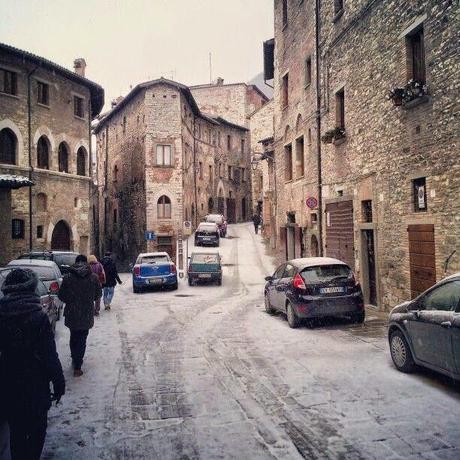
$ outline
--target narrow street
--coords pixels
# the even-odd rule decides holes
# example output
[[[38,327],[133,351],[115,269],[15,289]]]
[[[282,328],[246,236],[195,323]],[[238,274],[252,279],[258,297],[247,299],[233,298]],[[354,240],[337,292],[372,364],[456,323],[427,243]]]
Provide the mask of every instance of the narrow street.
[[[267,315],[263,305],[264,277],[272,273],[273,267],[259,236],[254,235],[252,224],[229,226],[229,238],[221,240],[219,251],[223,255],[224,277],[222,286],[189,286],[182,280],[177,291],[133,294],[130,276],[123,274],[124,285],[117,287],[112,311],[102,311],[89,335],[83,378],[73,378],[68,347],[69,332],[60,320],[56,336],[67,383],[67,392],[60,405],[50,410],[48,435],[43,455],[44,459],[190,459],[343,458],[347,459],[398,458],[460,459],[460,428],[457,423],[460,410],[460,390],[447,379],[424,370],[407,376],[393,368],[387,346],[385,320],[369,312],[365,325],[352,325],[344,320],[336,320],[311,328],[290,329],[284,317]]]

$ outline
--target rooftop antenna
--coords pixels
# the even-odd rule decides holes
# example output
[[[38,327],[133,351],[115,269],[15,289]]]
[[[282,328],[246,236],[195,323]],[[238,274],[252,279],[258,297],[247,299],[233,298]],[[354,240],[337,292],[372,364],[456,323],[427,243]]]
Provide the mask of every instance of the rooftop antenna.
[[[213,53],[209,52],[209,64],[210,80],[210,84],[212,84],[212,54]]]

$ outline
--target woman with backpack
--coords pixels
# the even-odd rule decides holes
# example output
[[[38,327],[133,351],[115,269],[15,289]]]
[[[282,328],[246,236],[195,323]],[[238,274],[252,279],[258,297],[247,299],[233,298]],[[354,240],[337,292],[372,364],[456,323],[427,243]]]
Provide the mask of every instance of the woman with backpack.
[[[104,269],[101,263],[97,259],[95,255],[90,255],[88,258],[88,262],[93,273],[96,274],[102,287],[106,282],[106,277]],[[100,298],[95,301],[95,316],[99,316],[101,300]]]

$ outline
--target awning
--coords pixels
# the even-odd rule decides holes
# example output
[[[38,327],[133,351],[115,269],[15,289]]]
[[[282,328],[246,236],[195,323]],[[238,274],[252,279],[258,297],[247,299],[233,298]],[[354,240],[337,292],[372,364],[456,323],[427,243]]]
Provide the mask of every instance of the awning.
[[[22,187],[31,186],[36,185],[26,177],[22,176],[7,174],[0,174],[0,189],[18,189]]]

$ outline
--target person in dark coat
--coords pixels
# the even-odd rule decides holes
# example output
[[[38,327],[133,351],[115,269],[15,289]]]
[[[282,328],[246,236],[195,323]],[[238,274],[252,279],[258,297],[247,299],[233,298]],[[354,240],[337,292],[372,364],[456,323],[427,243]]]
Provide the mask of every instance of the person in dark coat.
[[[0,419],[4,418],[8,422],[10,433],[11,460],[35,460],[40,458],[46,435],[48,412],[51,406],[52,396],[50,390],[50,382],[52,382],[54,397],[58,402],[65,393],[65,381],[57,351],[51,325],[48,316],[42,307],[36,290],[38,279],[35,273],[27,269],[15,269],[8,274],[2,286],[4,297],[0,299]]]
[[[94,326],[94,302],[101,298],[102,293],[100,283],[97,275],[92,272],[85,255],[78,255],[74,265],[70,267],[68,273],[64,276],[62,284],[59,291],[58,296],[66,305],[64,310],[65,324],[70,330],[70,348],[74,372],[74,376],[78,377],[84,374],[81,369],[86,349],[86,343],[89,330]]]
[[[117,269],[115,263],[112,258],[110,252],[106,252],[104,257],[101,261],[106,275],[106,280],[103,286],[103,299],[105,310],[110,310],[116,284],[123,284],[119,277]]]
[[[261,223],[261,219],[260,215],[256,213],[256,214],[253,215],[252,219],[254,226],[255,230],[255,234],[258,234],[259,227]]]

